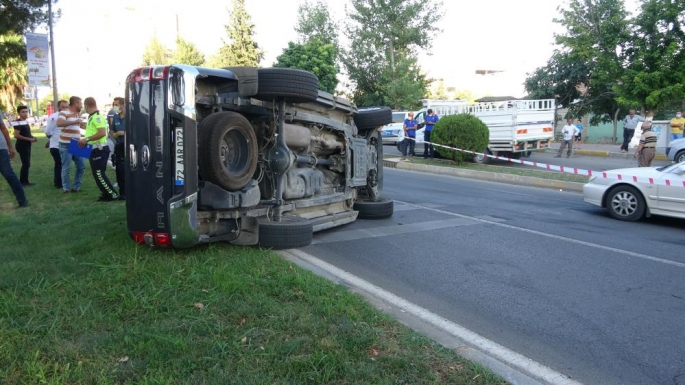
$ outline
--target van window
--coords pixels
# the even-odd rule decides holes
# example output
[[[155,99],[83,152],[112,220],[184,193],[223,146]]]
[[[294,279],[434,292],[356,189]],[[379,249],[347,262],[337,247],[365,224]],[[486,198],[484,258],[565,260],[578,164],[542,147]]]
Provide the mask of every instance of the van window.
[[[392,122],[395,123],[403,123],[406,117],[406,112],[393,112],[392,115]]]

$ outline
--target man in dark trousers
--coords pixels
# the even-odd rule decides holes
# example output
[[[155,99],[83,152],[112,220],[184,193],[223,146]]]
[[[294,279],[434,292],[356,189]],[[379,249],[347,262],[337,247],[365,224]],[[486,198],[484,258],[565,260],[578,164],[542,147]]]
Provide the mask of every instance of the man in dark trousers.
[[[106,117],[99,113],[95,99],[91,97],[84,99],[84,104],[86,111],[89,115],[85,135],[78,143],[79,147],[84,147],[89,144],[93,146],[89,160],[95,182],[101,193],[101,197],[97,200],[103,202],[118,200],[119,197],[106,174],[107,161],[109,160],[110,150],[107,141],[107,124]]]
[[[412,158],[414,154],[415,144],[415,140],[418,123],[414,118],[414,113],[409,111],[407,119],[406,118],[403,125],[404,135],[405,135],[402,144],[402,156],[401,160],[407,160],[407,154],[409,154],[409,158]]]
[[[32,136],[30,126],[27,120],[29,111],[27,106],[19,106],[17,109],[18,117],[19,119],[11,123],[14,129],[14,136],[16,140],[16,152],[19,153],[22,165],[19,179],[22,186],[32,186],[36,184],[29,182],[29,174],[32,142],[33,143],[38,140]]]
[[[630,109],[628,115],[624,118],[623,125],[624,136],[622,145],[621,146],[621,152],[627,153],[630,142],[634,135],[635,130],[638,124],[645,121],[645,118],[639,115],[636,115],[636,111],[634,109]]]
[[[4,124],[4,120],[2,112],[0,112],[0,173],[11,187],[12,191],[15,196],[20,207],[28,207],[28,202],[25,196],[24,190],[11,165],[10,159],[15,156],[15,151],[12,145],[8,131]]]
[[[426,118],[425,116],[424,145],[424,151],[423,158],[434,158],[434,149],[431,143],[431,134],[435,124],[436,124],[439,119],[438,115],[434,113],[433,109],[428,109]]]
[[[125,196],[125,168],[124,164],[125,150],[124,146],[125,124],[125,120],[124,97],[118,97],[113,100],[112,114],[108,118],[110,125],[110,133],[115,143],[114,147],[113,162],[116,172],[116,178],[119,191],[122,198]]]

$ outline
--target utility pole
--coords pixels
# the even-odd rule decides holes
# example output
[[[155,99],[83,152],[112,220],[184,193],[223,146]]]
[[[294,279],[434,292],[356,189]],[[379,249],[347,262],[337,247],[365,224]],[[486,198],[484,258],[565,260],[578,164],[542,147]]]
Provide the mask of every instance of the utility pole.
[[[54,111],[58,111],[57,107],[58,95],[56,75],[55,54],[54,48],[53,25],[52,0],[48,0],[49,22],[49,34],[50,38],[49,40],[51,56],[52,68],[52,73],[53,103]]]
[[[176,33],[177,41],[180,35],[179,34],[179,19],[178,14],[174,15],[176,16]]]

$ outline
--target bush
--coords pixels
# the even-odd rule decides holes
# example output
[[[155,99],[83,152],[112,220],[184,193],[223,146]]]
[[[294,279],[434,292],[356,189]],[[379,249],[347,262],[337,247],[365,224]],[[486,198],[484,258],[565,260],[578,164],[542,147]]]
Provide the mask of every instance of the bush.
[[[431,141],[435,143],[466,150],[475,151],[482,153],[486,150],[489,142],[489,129],[480,119],[472,115],[466,114],[460,114],[443,117],[436,123],[431,135]],[[473,158],[473,155],[458,151],[436,147],[436,151],[443,157],[454,160],[460,164],[465,160]]]

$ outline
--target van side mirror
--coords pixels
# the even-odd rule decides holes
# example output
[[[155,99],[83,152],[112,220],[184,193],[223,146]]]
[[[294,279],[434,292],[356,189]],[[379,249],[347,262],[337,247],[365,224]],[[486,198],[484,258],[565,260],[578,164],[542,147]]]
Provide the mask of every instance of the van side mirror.
[[[425,127],[425,123],[419,123],[417,127],[419,128],[417,129],[420,129]]]

